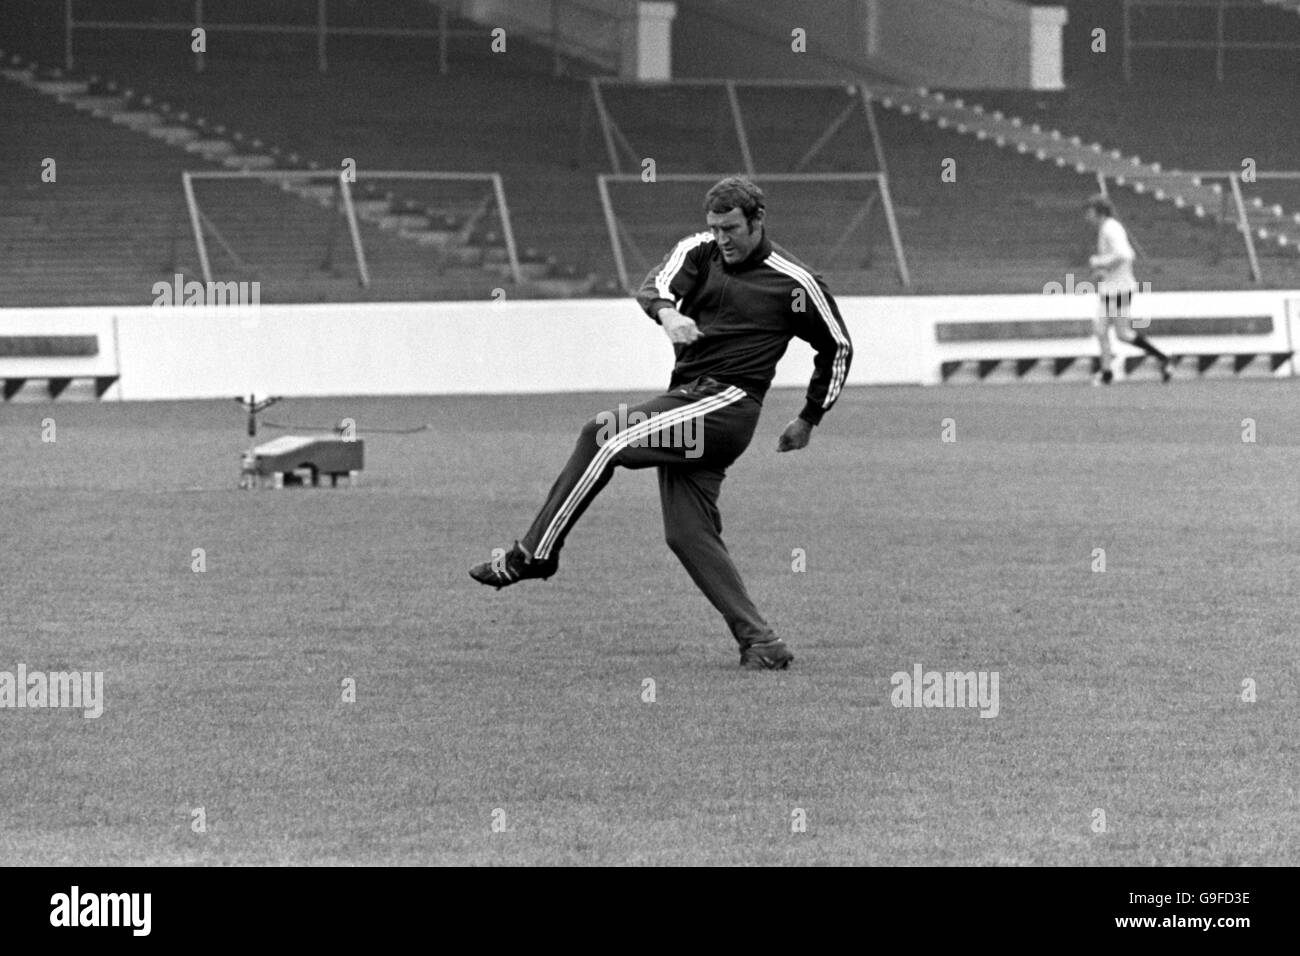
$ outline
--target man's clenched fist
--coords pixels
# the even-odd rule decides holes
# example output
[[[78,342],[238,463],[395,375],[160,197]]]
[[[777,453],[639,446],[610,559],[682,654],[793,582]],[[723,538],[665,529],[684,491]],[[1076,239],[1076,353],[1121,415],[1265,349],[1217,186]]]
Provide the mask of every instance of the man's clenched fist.
[[[802,449],[808,445],[812,432],[813,426],[802,418],[797,418],[788,424],[778,439],[777,452],[783,452]]]
[[[659,310],[658,315],[661,324],[670,341],[676,344],[688,345],[696,341],[703,334],[692,319],[683,315],[673,308],[665,307]]]

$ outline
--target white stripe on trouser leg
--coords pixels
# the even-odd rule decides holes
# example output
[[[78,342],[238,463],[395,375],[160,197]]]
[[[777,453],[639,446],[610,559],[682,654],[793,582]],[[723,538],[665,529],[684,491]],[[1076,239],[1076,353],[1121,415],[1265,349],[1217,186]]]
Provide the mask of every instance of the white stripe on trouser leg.
[[[746,395],[743,391],[733,386],[721,393],[655,417],[615,435],[601,447],[549,525],[538,544],[536,556],[543,559],[548,556],[555,540],[569,521],[573,512],[581,502],[613,456],[633,441],[734,403]]]
[[[608,460],[634,440],[723,408],[745,397],[745,391],[733,386],[723,392],[650,419],[613,436],[600,448],[547,527],[535,550],[535,558],[543,560],[549,556],[550,549],[580,503],[608,464]]]

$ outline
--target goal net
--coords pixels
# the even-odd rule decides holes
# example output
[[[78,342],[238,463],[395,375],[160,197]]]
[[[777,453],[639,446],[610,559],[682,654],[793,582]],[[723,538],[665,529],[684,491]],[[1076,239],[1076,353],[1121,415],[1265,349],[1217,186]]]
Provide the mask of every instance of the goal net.
[[[494,173],[461,174],[424,171],[310,171],[234,170],[183,173],[184,213],[179,220],[171,254],[174,270],[205,281],[259,281],[263,301],[308,301],[359,296],[359,289],[385,296],[476,294],[504,281],[520,281],[519,261],[501,179]]]
[[[895,219],[886,176],[881,173],[819,173],[758,175],[753,177],[767,197],[766,225],[771,238],[825,278],[836,294],[888,293],[911,283]],[[597,179],[615,265],[621,285],[631,292],[679,239],[704,230],[703,196],[719,174],[658,175],[650,182],[635,174],[602,174]]]

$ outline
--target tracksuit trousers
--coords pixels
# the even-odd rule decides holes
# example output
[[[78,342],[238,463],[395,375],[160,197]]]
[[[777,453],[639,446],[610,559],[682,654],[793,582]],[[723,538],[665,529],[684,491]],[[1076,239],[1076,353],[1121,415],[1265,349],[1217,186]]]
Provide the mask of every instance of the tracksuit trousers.
[[[666,541],[701,591],[722,615],[741,648],[776,637],[752,601],[721,537],[721,520],[717,502],[726,468],[744,452],[754,433],[762,406],[739,388],[705,377],[634,406],[600,413],[583,427],[572,455],[548,494],[548,498],[521,542],[526,551],[540,561],[557,557],[569,531],[611,478],[617,465],[632,469],[657,467]]]

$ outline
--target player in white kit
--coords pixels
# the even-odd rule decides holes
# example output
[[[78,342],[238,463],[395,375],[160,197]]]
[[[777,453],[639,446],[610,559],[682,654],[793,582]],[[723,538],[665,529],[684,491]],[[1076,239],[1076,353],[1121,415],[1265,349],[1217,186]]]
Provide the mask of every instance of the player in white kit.
[[[1109,384],[1113,379],[1113,354],[1108,331],[1113,327],[1119,339],[1140,348],[1160,361],[1161,380],[1168,382],[1172,377],[1173,359],[1134,329],[1131,314],[1132,297],[1138,286],[1133,273],[1134,251],[1123,225],[1116,219],[1111,201],[1105,195],[1096,195],[1089,200],[1086,215],[1089,222],[1098,226],[1097,253],[1089,259],[1100,298],[1100,312],[1093,325],[1100,345],[1100,366],[1093,380],[1094,385]]]

